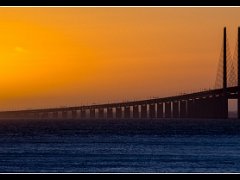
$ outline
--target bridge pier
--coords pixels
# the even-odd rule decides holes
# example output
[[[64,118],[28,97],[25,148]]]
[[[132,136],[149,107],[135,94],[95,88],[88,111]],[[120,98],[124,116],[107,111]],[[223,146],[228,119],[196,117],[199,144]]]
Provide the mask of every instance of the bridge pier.
[[[19,112],[18,115],[18,116],[20,119],[24,117],[24,113]]]
[[[68,111],[62,111],[62,117],[63,119],[67,119],[68,116],[66,115],[68,115],[67,112]]]
[[[125,119],[129,119],[131,114],[130,111],[130,106],[125,106],[124,109],[124,117]]]
[[[214,97],[212,100],[211,106],[212,108],[212,118],[217,119],[224,119],[228,118],[228,101],[226,97],[222,96],[217,96],[219,97]]]
[[[31,119],[35,119],[35,113],[33,111],[31,114]],[[10,115],[13,117],[11,118],[14,118],[14,114]]]
[[[212,101],[213,101],[212,104],[213,108],[212,111],[213,115],[212,116],[214,119],[221,118],[219,111],[220,101],[219,103],[218,97],[215,96]]]
[[[200,117],[204,119],[207,118],[207,112],[209,107],[208,106],[206,96],[205,98],[201,98],[200,101],[200,107],[201,109],[200,114],[201,112]]]
[[[157,117],[155,115],[155,103],[151,104],[149,106],[149,118],[153,119],[153,118]]]
[[[34,113],[30,112],[27,113],[27,118],[29,119],[33,119],[34,117]],[[9,118],[13,118],[13,116],[10,112],[8,116]]]
[[[142,104],[141,107],[141,118],[147,118],[147,104]]]
[[[27,113],[29,112],[25,113],[25,117],[26,119],[30,119],[31,117],[31,113]],[[11,114],[8,114],[8,118],[11,118]]]
[[[122,118],[122,107],[121,106],[117,106],[116,109],[116,119],[118,119]]]
[[[202,99],[203,114],[202,116],[204,116],[202,118],[206,119],[211,118],[211,113],[212,115],[211,110],[212,112],[211,108],[212,110],[211,105],[211,100],[207,95],[206,97]]]
[[[116,118],[118,119],[122,118],[122,107],[116,107]]]
[[[53,117],[54,119],[58,119],[58,111],[54,111],[56,112],[53,112]]]
[[[173,118],[179,118],[179,101],[173,101],[173,111],[172,109],[173,113]]]
[[[22,113],[21,116],[24,120],[26,117],[25,113]],[[7,113],[6,116],[7,118]]]
[[[216,102],[215,97],[207,97],[205,102],[206,112],[206,118],[212,119],[211,118],[215,119],[216,117],[215,113],[216,115],[218,112],[216,110],[215,105],[216,107]]]
[[[200,97],[198,101],[199,105],[198,108],[199,106],[199,113],[198,111],[199,115],[199,119],[200,118],[204,119],[206,116],[206,109],[207,107],[205,105],[205,100],[206,102],[205,98],[201,97],[201,99]]]
[[[171,102],[165,102],[165,118],[171,118],[171,110],[172,112],[171,107]]]
[[[95,108],[91,108],[90,111],[90,118],[93,119],[95,118]]]
[[[103,119],[104,117],[104,108],[99,108],[98,111],[98,118]]]
[[[139,106],[138,105],[134,105],[133,108],[133,118],[139,118]]]
[[[77,117],[77,110],[72,110],[72,119],[76,119]]]
[[[80,117],[81,119],[85,119],[86,117],[86,110],[85,109],[81,109],[80,113]]]
[[[201,99],[200,98],[196,98],[195,101],[195,117],[198,118],[202,118],[203,111],[201,103]]]
[[[228,118],[228,101],[227,97],[223,96],[222,95],[219,99],[220,103],[218,103],[222,105],[219,106],[219,111],[221,112],[219,112],[221,117],[219,118],[226,119]]]
[[[203,118],[208,119],[206,118],[210,118],[211,112],[211,103],[209,97],[204,97],[206,98],[202,99],[203,100],[202,104],[204,112],[203,114]]]
[[[6,119],[10,118],[10,117],[9,113],[4,113],[3,117]]]
[[[163,103],[157,103],[157,118],[163,118],[163,113],[164,115],[163,110]]]
[[[187,102],[187,117],[190,118],[195,118],[195,100],[193,99],[189,99]]]
[[[107,110],[107,117],[108,119],[112,119],[113,117],[113,108],[112,107],[108,107]]]
[[[34,119],[39,119],[39,113],[36,113],[35,111],[34,115]],[[14,112],[14,117],[17,118],[17,114],[15,113]]]
[[[48,112],[43,112],[41,116],[42,119],[47,119],[48,117]],[[23,114],[23,118],[25,115],[26,114]]]
[[[218,99],[218,97],[214,96],[212,99],[211,108],[212,106],[212,118],[215,119],[221,118],[219,110],[220,103]]]
[[[198,99],[196,99],[196,105],[197,109],[196,110],[196,114],[197,118],[201,118],[205,119],[203,118],[208,118],[209,111],[210,107],[208,103],[208,99],[209,98],[205,97],[204,98],[202,97]]]
[[[187,101],[183,100],[181,101],[180,102],[180,113],[179,111],[180,118],[186,118],[187,116]]]

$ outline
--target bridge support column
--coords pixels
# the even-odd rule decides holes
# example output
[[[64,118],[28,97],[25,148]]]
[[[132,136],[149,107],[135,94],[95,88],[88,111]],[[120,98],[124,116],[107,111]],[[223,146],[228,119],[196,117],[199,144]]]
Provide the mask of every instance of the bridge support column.
[[[212,104],[211,102],[212,108],[212,118],[216,119],[221,117],[220,114],[221,113],[217,111],[219,111],[220,102],[219,101],[219,97],[213,97],[212,100]]]
[[[26,117],[25,113],[21,113],[21,118],[25,119]],[[4,116],[7,117],[7,114]]]
[[[222,117],[223,119],[227,119],[228,117],[228,99],[226,94],[225,97],[224,95],[221,99],[222,109]]]
[[[219,97],[215,97],[213,100],[213,104],[212,102],[213,108],[213,114],[214,112],[213,118],[220,119],[224,119],[228,118],[228,100],[223,96],[217,96]]]
[[[9,112],[9,113],[6,114],[6,118],[12,119],[13,118],[13,114]],[[29,113],[29,118],[32,118],[32,113]]]
[[[63,119],[67,119],[68,115],[67,117],[68,113],[67,111],[62,111],[62,117]]]
[[[86,110],[85,109],[81,109],[80,113],[80,117],[81,119],[85,119],[86,117]]]
[[[35,119],[35,113],[33,111],[31,114],[31,119]],[[14,114],[11,114],[11,118],[14,118]]]
[[[95,118],[95,108],[91,108],[90,111],[90,118],[93,119]]]
[[[165,118],[171,118],[171,102],[165,102]]]
[[[141,118],[147,118],[147,104],[142,104],[141,107]]]
[[[205,109],[205,118],[210,118],[208,119],[215,118],[215,114],[217,113],[215,110],[215,98],[213,97],[207,97],[205,100],[205,105],[204,103]]]
[[[237,92],[238,96],[238,101],[237,99],[238,103],[238,119],[240,119],[240,27],[238,27],[238,68],[237,66],[238,74],[237,72],[238,78],[238,88]]]
[[[76,119],[77,117],[77,111],[76,110],[72,110],[72,119]]]
[[[11,113],[6,113],[5,116],[6,119],[11,118]]]
[[[57,112],[53,112],[53,118],[56,119],[58,118],[58,112],[56,111]]]
[[[218,111],[221,111],[221,104],[220,97],[216,97],[218,96],[214,97],[213,103],[214,107],[213,109],[214,113],[214,119],[218,119],[221,118],[222,115],[220,114],[223,113]]]
[[[199,110],[200,114],[200,118],[204,118],[202,119],[206,118],[207,115],[206,114],[208,106],[206,103],[206,98],[201,98],[199,102],[200,104],[200,112]]]
[[[108,119],[112,119],[113,117],[113,109],[110,107],[108,107],[107,110],[107,117]]]
[[[218,109],[219,103],[218,98],[214,96],[212,99],[212,104],[211,102],[212,108],[212,118],[217,119],[215,118],[219,118],[219,114]]]
[[[179,118],[179,101],[174,101],[173,104],[173,118]]]
[[[23,118],[23,114],[20,112],[18,112],[17,115],[19,119]],[[40,113],[40,118],[42,118],[42,115]],[[6,115],[2,116],[5,117],[5,116]]]
[[[193,99],[189,99],[187,102],[188,106],[187,104],[187,117],[190,118],[195,118],[196,116],[195,108],[196,110],[195,105],[195,100]]]
[[[25,115],[26,120],[27,119],[30,118],[30,113],[26,112]],[[11,117],[10,116],[10,114],[7,114],[7,118]]]
[[[99,108],[98,111],[98,118],[103,119],[104,117],[104,108]]]
[[[12,116],[13,119],[17,118],[16,117],[16,113],[13,113]],[[34,119],[36,119],[36,115],[35,117],[36,113],[34,113]],[[2,118],[1,116],[0,118]]]
[[[213,109],[212,106],[212,98],[208,97],[207,96],[204,100],[203,104],[204,108],[204,118],[209,119],[210,117],[211,119],[213,115],[212,110]]]
[[[197,100],[198,106],[198,118],[206,118],[207,116],[207,112],[208,106],[206,98],[201,98]]]
[[[130,106],[125,106],[124,109],[124,118],[129,119],[130,117]]]
[[[201,98],[197,100],[198,104],[198,118],[204,118],[202,119],[207,118],[208,118],[208,112],[210,107],[208,103],[208,99],[206,96],[205,98]]]
[[[39,113],[34,112],[36,113],[34,113],[34,118],[37,119],[39,119]],[[14,114],[15,119],[17,116],[17,114]]]
[[[163,118],[163,103],[157,103],[157,118]]]
[[[25,119],[28,119],[29,117],[29,113],[27,111],[25,114]],[[9,118],[9,114],[7,114],[6,117]]]
[[[116,117],[117,119],[121,119],[122,117],[122,107],[116,107]]]
[[[180,102],[180,110],[179,115],[180,113],[180,118],[186,118],[187,116],[187,101],[183,100],[182,100]]]
[[[203,118],[207,119],[208,118],[211,116],[211,103],[209,98],[207,97],[203,98],[205,99],[201,99],[203,100],[202,104],[204,112],[203,114]]]
[[[201,100],[199,99],[195,99],[194,101],[195,105],[194,103],[195,111],[195,118],[203,118],[201,117],[202,115],[202,111],[201,113],[202,109],[201,104]]]
[[[42,119],[44,118],[44,116],[42,112],[39,112],[39,118]],[[19,118],[22,118],[22,114],[20,113],[18,114]]]
[[[154,104],[150,104],[149,107],[149,118],[153,119],[154,118],[156,117],[155,112],[156,112],[155,109],[155,104],[153,103]]]
[[[43,112],[42,114],[42,118],[45,119],[49,118],[48,117],[48,112]]]
[[[133,108],[133,118],[139,118],[139,106],[138,105],[134,105]]]

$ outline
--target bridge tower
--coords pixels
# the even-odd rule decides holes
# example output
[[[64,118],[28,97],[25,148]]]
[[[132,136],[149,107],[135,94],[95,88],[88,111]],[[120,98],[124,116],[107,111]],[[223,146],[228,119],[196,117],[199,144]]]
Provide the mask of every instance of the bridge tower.
[[[223,117],[221,117],[227,119],[228,117],[228,105],[227,88],[227,40],[226,27],[224,27],[223,40],[223,93],[221,107],[223,115]]]
[[[240,120],[240,27],[238,27],[238,52],[237,50],[238,54],[238,58],[237,62],[238,60],[238,65],[237,69],[238,73],[238,85],[237,83],[238,87],[238,93],[237,91],[238,95],[238,117]]]
[[[224,93],[226,93],[227,85],[227,47],[226,40],[227,42],[226,37],[226,27],[224,27],[223,43],[223,87]]]

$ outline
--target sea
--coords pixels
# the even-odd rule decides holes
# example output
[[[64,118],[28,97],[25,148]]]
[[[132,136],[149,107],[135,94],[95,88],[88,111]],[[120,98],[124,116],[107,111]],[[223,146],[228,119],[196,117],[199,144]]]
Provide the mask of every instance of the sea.
[[[118,119],[109,120],[105,119],[93,120],[89,119],[83,120],[60,119],[42,120],[33,120],[29,119],[9,120],[2,119],[0,122],[0,173],[240,173],[240,119],[224,119],[220,120],[208,119]]]

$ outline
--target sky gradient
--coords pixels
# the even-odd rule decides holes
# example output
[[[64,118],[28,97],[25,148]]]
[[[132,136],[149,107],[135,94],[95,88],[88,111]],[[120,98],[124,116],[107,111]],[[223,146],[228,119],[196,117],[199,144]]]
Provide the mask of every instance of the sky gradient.
[[[102,103],[118,101],[146,99],[152,97],[170,96],[185,92],[197,91],[204,88],[213,88],[216,76],[221,47],[223,27],[227,26],[228,38],[233,51],[236,43],[237,33],[237,28],[240,24],[240,8],[166,8],[160,7],[156,8],[127,8],[113,7],[105,8],[101,7],[97,8],[76,7],[72,8],[48,7],[38,7],[20,8],[0,7],[0,80],[1,84],[0,103],[0,110],[6,110],[53,107],[70,106],[97,103]]]

